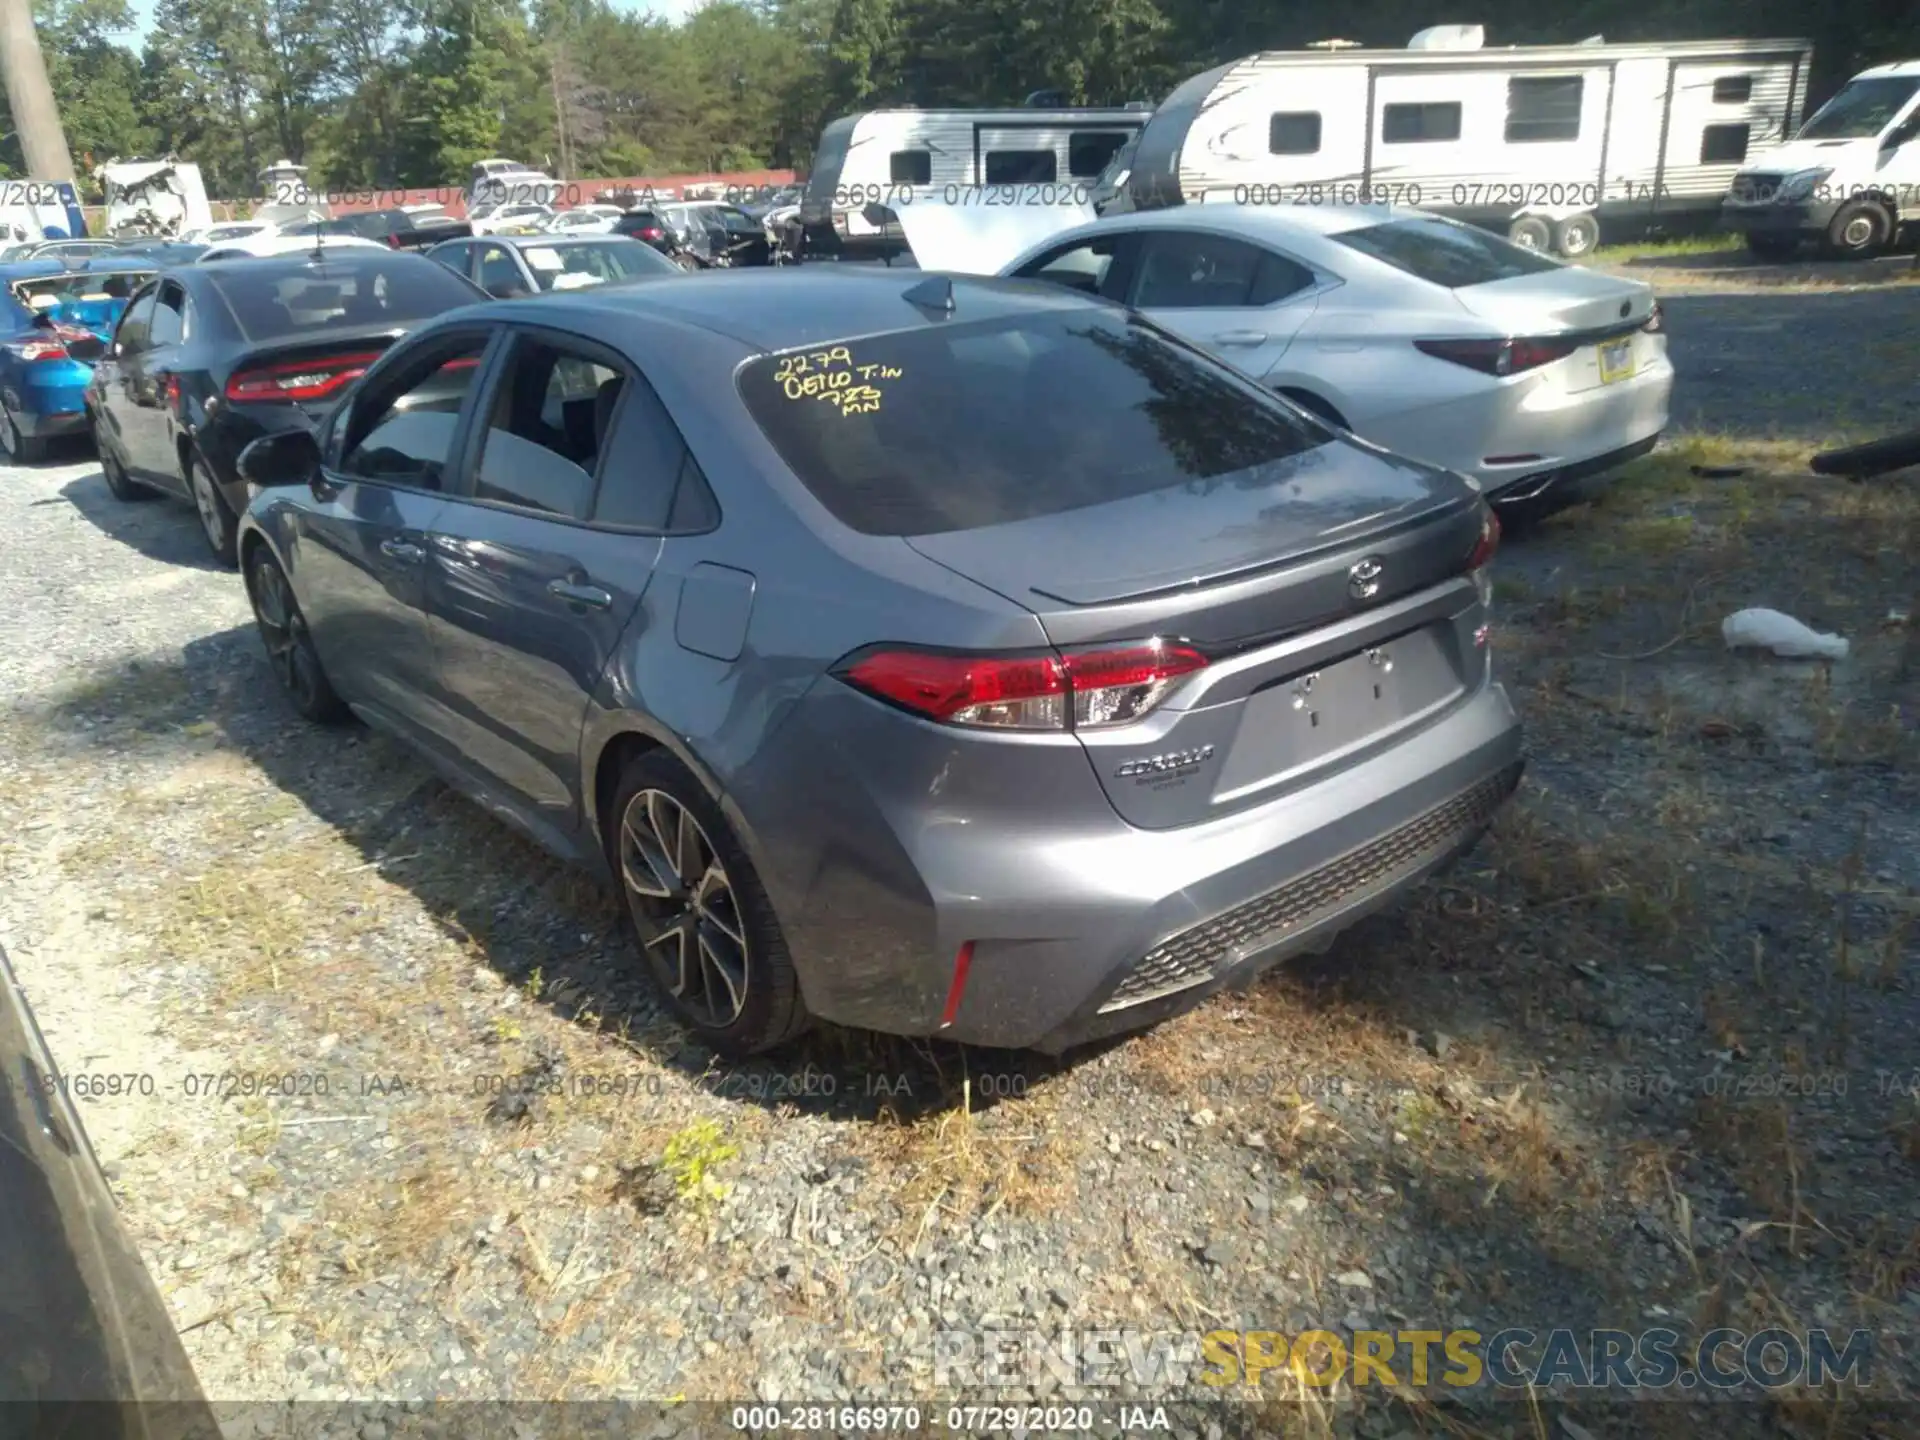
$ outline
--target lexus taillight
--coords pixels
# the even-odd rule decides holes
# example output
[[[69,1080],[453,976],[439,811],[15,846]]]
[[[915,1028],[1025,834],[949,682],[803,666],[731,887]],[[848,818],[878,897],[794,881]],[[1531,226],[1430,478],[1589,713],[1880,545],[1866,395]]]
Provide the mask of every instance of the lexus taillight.
[[[8,344],[5,348],[19,360],[30,363],[34,362],[67,359],[69,354],[63,342],[50,340],[46,341],[34,340]]]
[[[1133,645],[1001,656],[881,648],[858,653],[835,671],[843,681],[880,699],[937,722],[970,727],[1038,731],[1058,731],[1104,728],[1132,723],[1156,707],[1180,677],[1203,668],[1208,660],[1190,647],[1156,640]]]
[[[1501,524],[1495,512],[1488,508],[1484,514],[1479,535],[1468,559],[1466,568],[1470,572],[1480,571],[1493,559],[1499,547],[1501,536]]]
[[[1556,339],[1439,339],[1414,341],[1416,347],[1424,353],[1498,377],[1519,374],[1567,357],[1579,347],[1573,342]]]
[[[322,400],[335,396],[363,374],[379,357],[379,352],[295,361],[238,371],[229,379],[225,392],[228,400],[238,402],[288,402]]]

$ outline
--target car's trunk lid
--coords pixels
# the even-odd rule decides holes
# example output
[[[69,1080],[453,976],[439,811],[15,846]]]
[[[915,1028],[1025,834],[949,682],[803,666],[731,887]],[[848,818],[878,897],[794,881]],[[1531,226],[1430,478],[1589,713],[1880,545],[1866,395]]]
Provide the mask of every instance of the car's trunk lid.
[[[1645,322],[1652,312],[1655,295],[1650,285],[1575,266],[1566,266],[1547,271],[1457,288],[1453,293],[1467,313],[1498,326],[1509,336],[1537,338],[1573,332],[1627,332]]]
[[[1340,440],[1209,487],[1189,487],[997,526],[909,540],[918,552],[1034,611],[1054,644],[1068,648],[1160,638],[1188,643],[1209,656],[1208,667],[1182,682],[1161,706],[1136,724],[1079,733],[1104,787],[1122,817],[1146,829],[1194,824],[1273,797],[1434,716],[1473,685],[1480,660],[1471,637],[1476,591],[1462,578],[1485,514],[1476,494],[1456,476]],[[1301,682],[1321,699],[1296,707]]]

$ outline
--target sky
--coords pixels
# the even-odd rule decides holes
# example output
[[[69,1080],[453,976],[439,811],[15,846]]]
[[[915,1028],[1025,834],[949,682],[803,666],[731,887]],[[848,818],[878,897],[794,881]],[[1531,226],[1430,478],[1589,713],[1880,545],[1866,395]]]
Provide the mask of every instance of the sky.
[[[700,0],[612,0],[616,9],[645,14],[650,13],[672,21],[683,19]],[[121,43],[138,52],[152,29],[155,0],[129,0],[136,19],[136,29],[119,37]]]

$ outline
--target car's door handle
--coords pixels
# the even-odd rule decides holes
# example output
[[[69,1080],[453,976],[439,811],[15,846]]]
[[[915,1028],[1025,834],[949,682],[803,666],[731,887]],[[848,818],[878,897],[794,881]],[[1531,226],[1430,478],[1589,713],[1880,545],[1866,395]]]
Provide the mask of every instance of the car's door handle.
[[[1264,343],[1268,337],[1265,333],[1251,330],[1223,331],[1215,337],[1217,344],[1239,346],[1254,346]]]
[[[409,564],[421,562],[425,553],[420,546],[402,540],[390,539],[381,542],[380,547],[382,553],[395,560]]]
[[[549,594],[573,604],[598,609],[608,609],[612,603],[612,596],[608,591],[590,584],[563,579],[556,579],[547,586]]]

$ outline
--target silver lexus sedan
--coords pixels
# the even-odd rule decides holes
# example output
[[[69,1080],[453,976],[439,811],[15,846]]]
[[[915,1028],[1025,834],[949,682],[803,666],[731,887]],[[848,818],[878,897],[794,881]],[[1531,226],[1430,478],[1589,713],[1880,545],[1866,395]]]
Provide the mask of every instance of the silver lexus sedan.
[[[1039,283],[821,266],[478,304],[436,318],[389,349],[317,433],[291,429],[254,443],[241,466],[258,493],[242,528],[240,558],[268,654],[294,705],[316,721],[357,716],[396,734],[492,810],[624,888],[641,956],[690,1028],[723,1054],[766,1050],[820,1017],[852,1026],[1047,1051],[1149,1023],[1288,954],[1315,948],[1472,844],[1519,781],[1522,731],[1490,664],[1487,567],[1500,531],[1473,483],[1353,440],[1122,307]]]

